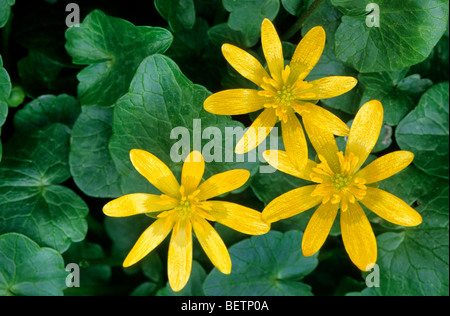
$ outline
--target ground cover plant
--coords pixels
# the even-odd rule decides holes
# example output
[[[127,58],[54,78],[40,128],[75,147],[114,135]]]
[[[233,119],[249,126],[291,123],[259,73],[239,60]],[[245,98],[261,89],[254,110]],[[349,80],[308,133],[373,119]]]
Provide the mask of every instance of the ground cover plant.
[[[447,296],[449,292],[449,6],[446,0],[176,0],[126,1],[0,0],[0,296],[66,295],[201,296]]]

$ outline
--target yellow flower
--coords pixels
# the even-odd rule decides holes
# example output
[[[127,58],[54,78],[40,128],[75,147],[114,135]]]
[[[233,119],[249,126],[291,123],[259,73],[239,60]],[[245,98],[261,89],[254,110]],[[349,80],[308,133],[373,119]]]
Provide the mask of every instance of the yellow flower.
[[[205,110],[211,113],[221,115],[241,115],[264,109],[238,143],[235,150],[239,154],[245,153],[255,148],[265,139],[277,122],[281,121],[282,135],[285,147],[299,170],[305,166],[307,159],[307,147],[304,132],[295,112],[301,115],[303,119],[309,118],[312,123],[335,135],[348,136],[348,127],[337,117],[321,107],[314,104],[317,100],[335,97],[345,93],[352,89],[357,83],[356,79],[352,77],[336,76],[328,77],[308,82],[304,80],[319,60],[325,46],[325,31],[319,26],[310,30],[301,41],[295,51],[290,64],[285,67],[281,42],[273,24],[266,18],[262,24],[261,38],[263,51],[270,71],[270,75],[255,57],[239,48],[228,44],[223,45],[222,50],[224,56],[234,69],[247,79],[259,86],[263,90],[247,89],[236,89],[223,91],[212,95],[204,103]]]
[[[376,240],[370,224],[359,202],[382,218],[397,225],[410,226],[419,225],[422,221],[421,215],[399,198],[383,190],[376,188],[374,184],[395,174],[407,167],[413,161],[413,153],[406,151],[398,151],[387,154],[377,159],[362,169],[361,167],[377,142],[383,121],[383,108],[380,102],[373,100],[362,106],[354,120],[348,138],[345,153],[339,151],[334,136],[315,128],[308,129],[309,124],[305,124],[308,135],[318,154],[320,163],[309,160],[305,169],[298,170],[290,161],[286,153],[282,151],[266,151],[263,156],[271,165],[284,172],[317,183],[295,189],[280,196],[267,205],[262,214],[263,219],[269,223],[296,215],[318,205],[304,233],[302,245],[304,256],[311,256],[321,248],[327,237],[340,208],[340,220],[342,236],[346,250],[354,264],[361,270],[370,270],[377,259],[377,249]]]
[[[168,254],[168,278],[173,291],[179,291],[184,287],[190,277],[192,262],[192,229],[202,247],[212,262],[222,273],[229,274],[231,270],[231,261],[226,246],[220,237],[208,221],[215,221],[241,232],[254,235],[263,234],[269,230],[269,225],[261,220],[261,213],[249,208],[233,203],[221,201],[205,201],[240,187],[249,179],[250,173],[246,170],[237,169],[217,174],[202,182],[205,165],[201,152],[194,151],[188,156],[183,165],[180,185],[170,169],[160,160],[152,154],[142,150],[133,149],[130,153],[130,158],[137,171],[142,175],[153,185],[164,194],[159,195],[138,193],[126,195],[110,202],[104,206],[103,211],[106,215],[116,217],[123,217],[146,213],[157,216],[157,220],[143,233],[124,261],[123,266],[128,267],[139,261],[159,245],[168,235],[172,231]]]

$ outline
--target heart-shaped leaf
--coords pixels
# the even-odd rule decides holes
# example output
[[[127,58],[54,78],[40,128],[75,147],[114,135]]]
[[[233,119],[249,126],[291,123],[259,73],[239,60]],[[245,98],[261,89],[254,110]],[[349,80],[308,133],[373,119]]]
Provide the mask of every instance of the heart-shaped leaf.
[[[88,15],[79,27],[69,28],[66,32],[66,49],[73,59],[73,64],[84,65],[90,65],[78,73],[79,84],[78,89],[78,96],[82,105],[89,105],[112,106],[120,96],[126,93],[130,83],[139,65],[145,57],[157,53],[164,53],[169,47],[173,38],[170,32],[159,27],[136,26],[125,20],[108,16],[101,11],[95,10]]]

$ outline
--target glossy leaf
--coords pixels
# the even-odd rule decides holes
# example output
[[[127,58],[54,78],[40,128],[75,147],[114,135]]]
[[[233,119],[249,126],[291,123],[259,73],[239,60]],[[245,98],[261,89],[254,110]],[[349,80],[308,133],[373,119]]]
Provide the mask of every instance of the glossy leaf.
[[[0,0],[0,28],[4,27],[8,20],[11,13],[11,7],[15,4],[15,0]]]
[[[136,26],[125,20],[108,16],[100,11],[92,11],[79,27],[69,28],[66,32],[67,41],[66,46],[67,51],[72,57],[74,65],[89,65],[78,73],[80,83],[78,87],[78,97],[82,105],[90,105],[111,106],[121,96],[126,93],[135,72],[142,60],[152,54],[165,52],[169,47],[172,41],[172,36],[169,31],[158,27]]]
[[[417,107],[406,116],[400,123],[396,131],[396,139],[401,149],[410,151],[415,154],[415,158],[413,162],[416,166],[428,174],[449,179],[449,86],[447,81],[434,86],[427,91],[421,98]]]
[[[352,65],[361,72],[391,71],[413,65],[425,60],[446,30],[449,12],[447,0],[434,0],[424,3],[420,0],[410,0],[402,2],[385,0],[375,2],[380,11],[372,12],[371,6],[367,11],[367,5],[373,2],[369,0],[331,0],[332,4],[338,8],[344,15],[342,22],[336,33],[336,56],[343,61]],[[379,21],[379,26],[370,24]]]
[[[238,295],[255,296],[293,295],[298,296],[312,296],[310,287],[299,281],[313,271],[317,265],[317,256],[304,258],[301,251],[302,232],[292,231],[284,234],[272,231],[264,235],[252,237],[236,244],[229,249],[233,267],[232,271],[229,276],[221,274],[218,270],[214,269],[208,276],[203,286],[206,295],[217,295],[234,296]]]
[[[171,29],[176,32],[185,29],[190,29],[194,26],[196,18],[195,6],[193,0],[154,0],[155,6],[158,11],[168,22]]]
[[[0,296],[62,296],[62,292],[66,286],[65,281],[68,274],[65,270],[63,258],[57,251],[47,248],[42,248],[32,240],[23,235],[15,233],[0,234],[0,262],[3,262],[0,266]]]
[[[11,232],[23,233],[41,245],[52,247],[63,253],[73,242],[84,240],[87,230],[87,224],[85,220],[88,210],[86,203],[71,190],[63,186],[59,185],[70,177],[68,165],[69,135],[70,131],[67,126],[60,124],[53,124],[45,129],[35,132],[29,138],[22,135],[17,135],[6,144],[4,159],[0,166],[0,229],[0,233]]]
[[[140,66],[130,88],[130,92],[119,100],[114,107],[113,126],[113,133],[109,145],[110,152],[117,169],[129,182],[128,190],[145,190],[140,192],[148,193],[154,190],[147,180],[139,174],[131,164],[129,154],[131,149],[142,149],[150,152],[164,162],[176,175],[180,175],[183,160],[191,150],[201,150],[206,162],[205,179],[217,173],[236,168],[254,169],[258,163],[248,162],[228,162],[233,154],[235,144],[227,132],[236,128],[242,129],[242,125],[226,116],[219,116],[208,113],[203,109],[203,102],[210,93],[203,87],[192,83],[183,75],[176,64],[166,56],[156,55],[147,58]],[[200,135],[209,127],[221,135],[206,136]],[[216,142],[214,148],[210,148],[211,138]],[[182,144],[186,144],[184,150]]]
[[[418,209],[424,219],[424,223],[416,228],[412,228],[400,233],[385,233],[377,237],[379,252],[378,263],[380,267],[380,287],[375,289],[375,294],[387,296],[420,296],[427,295],[436,296],[449,296],[449,264],[448,199],[449,193],[448,187],[436,193],[434,197]]]

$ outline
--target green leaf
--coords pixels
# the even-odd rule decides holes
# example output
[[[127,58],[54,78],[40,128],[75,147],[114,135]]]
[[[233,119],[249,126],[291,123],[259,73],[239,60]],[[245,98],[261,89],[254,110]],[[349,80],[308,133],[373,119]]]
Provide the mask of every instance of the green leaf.
[[[7,114],[8,110],[8,106],[7,102],[9,98],[11,92],[12,86],[9,75],[5,68],[3,66],[3,61],[1,55],[0,56],[0,127],[3,125],[6,119]]]
[[[111,198],[115,198],[131,192],[127,192],[126,181],[119,173],[116,169],[108,148],[110,138],[112,135],[112,122],[113,110],[110,108],[104,108],[96,106],[84,106],[82,112],[72,130],[70,152],[69,158],[70,170],[76,184],[86,195],[94,197]]]
[[[429,79],[425,78],[421,78],[420,74],[414,74],[406,77],[398,83],[397,88],[402,91],[406,92],[410,97],[414,99],[418,98],[425,92],[433,85],[433,81]]]
[[[357,77],[358,72],[341,61],[336,58],[329,44],[327,44],[323,53],[318,62],[307,77],[306,80],[309,81],[336,75],[341,76],[346,76]],[[348,92],[344,94],[334,98],[319,100],[324,104],[330,108],[342,111],[350,114],[354,114],[358,111],[362,93],[362,86],[359,82],[358,85]]]
[[[230,275],[225,275],[214,269],[208,276],[203,286],[206,295],[221,296],[260,296],[265,295],[269,296],[280,295],[311,296],[311,287],[299,281],[314,270],[318,264],[317,255],[307,258],[302,255],[301,247],[302,233],[298,231],[291,231],[284,234],[276,231],[271,231],[265,235],[252,237],[236,244],[229,249],[233,267]]]
[[[8,106],[12,108],[16,108],[23,104],[24,101],[26,96],[25,93],[25,92],[21,86],[17,85],[13,85],[12,88],[10,96],[8,100]]]
[[[373,149],[372,148],[372,153],[375,153],[383,151],[390,147],[391,143],[392,145],[393,130],[392,126],[388,125],[389,124],[384,124],[381,129],[379,137]]]
[[[66,253],[63,256],[66,263],[74,263],[80,265],[80,284],[84,289],[101,285],[107,284],[111,276],[111,267],[101,264],[105,258],[105,254],[101,246],[97,244],[85,241],[78,243],[73,243]]]
[[[129,158],[130,149],[140,149],[147,150],[160,159],[177,175],[181,175],[181,170],[184,159],[192,149],[201,150],[206,162],[205,179],[217,173],[236,168],[242,168],[253,170],[259,165],[255,162],[239,162],[234,154],[235,141],[225,129],[233,130],[233,128],[243,129],[243,125],[230,119],[230,117],[210,114],[203,109],[203,101],[211,94],[203,87],[192,83],[183,75],[177,65],[167,57],[160,55],[155,55],[147,58],[140,66],[130,87],[130,92],[123,97],[115,104],[113,122],[113,134],[109,144],[110,152],[117,169],[127,180],[129,184],[128,189],[137,192],[151,192],[155,190],[146,179],[139,174],[132,165]],[[211,140],[207,139],[204,132],[209,127],[220,134]],[[186,145],[183,153],[177,152],[176,147],[180,142]],[[213,149],[209,148],[211,142],[215,145]],[[218,157],[211,156],[212,152],[217,153]],[[176,135],[182,131],[188,134]]]
[[[160,257],[156,251],[152,252],[143,259],[141,265],[143,274],[151,281],[156,284],[162,284],[165,275],[164,266]]]
[[[281,0],[282,6],[283,4],[284,9],[292,15],[296,16],[300,16],[302,12],[304,12],[309,5],[310,5],[312,1],[310,0]]]
[[[65,281],[67,274],[64,267],[64,262],[61,256],[57,251],[47,248],[42,248],[29,238],[20,234],[14,233],[9,233],[0,236],[0,270],[0,296],[62,296],[62,290],[66,288]]]
[[[71,243],[83,240],[87,231],[87,224],[85,220],[88,210],[84,201],[70,189],[59,185],[70,177],[68,165],[69,137],[69,130],[67,126],[60,124],[53,124],[45,129],[37,131],[28,136],[17,134],[6,144],[4,159],[0,166],[0,233],[11,232],[23,233],[42,246],[49,246],[61,252],[67,250]]]
[[[193,28],[180,31],[175,33],[173,43],[165,55],[174,60],[180,67],[183,72],[189,79],[210,89],[215,91],[221,89],[221,77],[220,74],[223,65],[227,64],[220,51],[220,45],[215,45],[208,37],[209,26],[207,21],[199,16]]]
[[[131,250],[140,236],[154,221],[154,220],[147,216],[143,215],[134,216],[122,218],[105,217],[105,229],[109,237],[112,241],[112,256],[119,259],[123,260]],[[144,265],[145,258],[140,262],[135,265]]]
[[[193,0],[155,0],[154,3],[156,8],[162,17],[167,20],[171,29],[175,32],[180,31],[184,29],[190,29],[194,26],[196,18],[195,6]]]
[[[16,128],[22,132],[26,132],[47,127],[55,123],[61,123],[71,128],[78,117],[80,113],[80,106],[77,100],[71,96],[64,94],[58,96],[50,95],[43,95],[25,105],[22,109],[18,111],[14,117],[14,123]]]
[[[223,24],[218,24],[212,27],[208,31],[208,37],[212,43],[219,47],[226,43],[234,45],[240,47],[249,47],[253,46],[258,39],[250,41],[246,38],[246,35],[239,31],[234,30],[229,27],[228,23],[221,23]]]
[[[413,152],[415,156],[413,163],[420,169],[428,174],[448,179],[449,175],[449,85],[447,81],[433,86],[422,96],[417,107],[406,116],[400,123],[396,130],[396,140],[401,149]]]
[[[287,192],[296,188],[310,184],[310,182],[287,174],[277,170],[273,173],[264,174],[260,173],[256,174],[252,179],[251,187],[253,191],[260,201],[262,201],[266,205],[272,201],[275,198]]]
[[[136,26],[125,20],[105,15],[102,11],[95,10],[89,14],[79,27],[69,28],[66,32],[66,49],[73,59],[73,64],[90,65],[82,70],[77,76],[80,83],[78,87],[78,97],[82,105],[91,105],[110,106],[115,103],[117,99],[127,92],[128,87],[139,65],[143,59],[152,54],[165,52],[169,47],[173,38],[170,32],[159,27]]]
[[[260,37],[261,29],[261,24],[265,17],[272,20],[276,17],[280,8],[280,0],[263,0],[259,1],[249,0],[242,0],[238,1],[232,0],[221,0],[224,7],[230,14],[228,21],[228,26],[233,30],[241,32],[244,36],[245,40],[245,46],[250,47],[255,46]]]
[[[385,233],[377,237],[377,241],[379,249],[379,257],[378,262],[380,270],[380,287],[375,289],[375,294],[387,296],[449,296],[449,213],[448,209],[449,201],[449,191],[448,186],[442,190],[437,192],[434,197],[418,208],[424,220],[422,224],[414,228],[409,228],[400,233]]]
[[[359,81],[363,88],[363,92],[360,104],[361,105],[371,100],[377,99],[382,103],[384,112],[384,122],[392,126],[396,126],[414,106],[413,102],[406,92],[398,88],[398,86],[405,76],[409,69],[407,68],[391,72],[376,73],[360,74],[358,77]]]
[[[4,27],[8,21],[9,17],[11,13],[11,7],[15,4],[15,0],[0,0],[0,28]]]
[[[434,83],[435,82],[449,81],[449,37],[448,26],[447,31],[442,37],[434,48],[432,52],[426,60],[418,64],[411,67],[411,73],[413,74],[418,73],[423,77],[431,79]]]
[[[133,291],[130,295],[131,296],[154,296],[155,293],[158,289],[158,285],[154,283],[150,282],[144,282],[135,289]]]
[[[76,86],[78,82],[75,74],[71,72],[67,75],[66,69],[58,62],[50,58],[46,55],[38,51],[30,50],[28,56],[18,61],[18,72],[21,79],[21,83],[23,87],[28,95],[35,98],[41,95],[50,93],[55,94],[59,94],[64,92],[72,95],[76,95]]]
[[[362,73],[384,71],[391,71],[410,66],[418,63],[426,59],[445,31],[448,23],[448,0],[432,0],[425,3],[420,0],[395,1],[383,0],[375,2],[379,7],[379,26],[369,27],[366,23],[366,19],[370,20],[369,11],[365,11],[368,4],[373,2],[369,0],[331,0],[332,4],[342,11],[344,16],[335,36],[336,44],[336,56],[343,61],[348,63]]]
[[[429,176],[415,166],[414,165],[410,165],[402,171],[395,175],[379,182],[379,188],[389,192],[400,198],[410,205],[416,204],[421,205],[425,203],[431,196],[435,195],[437,190],[441,190],[447,186],[448,186],[448,181],[438,177]]]
[[[342,14],[337,8],[332,5],[330,0],[324,0],[311,14],[305,21],[301,31],[303,37],[313,28],[320,25],[325,29],[326,35],[327,40],[326,47],[328,46],[333,53],[334,51],[335,42],[334,41],[335,33],[341,22]]]
[[[311,14],[305,22],[302,31],[303,37],[314,27],[319,25],[323,27],[326,33],[327,39],[324,50],[318,62],[307,77],[306,80],[309,81],[330,76],[346,76],[357,77],[358,73],[354,68],[338,59],[335,55],[334,51],[335,43],[335,33],[341,22],[342,13],[338,9],[331,5],[330,0],[326,0]],[[354,114],[358,111],[362,93],[362,89],[361,84],[359,84],[348,92],[340,96],[333,98],[321,100],[321,103],[331,108],[350,114]]]
[[[5,68],[3,68],[3,60],[0,54],[0,135],[1,133],[1,126],[5,123],[8,112],[8,104],[7,102],[9,98],[11,91],[12,87],[9,76]],[[2,144],[0,140],[0,162],[2,158]]]

